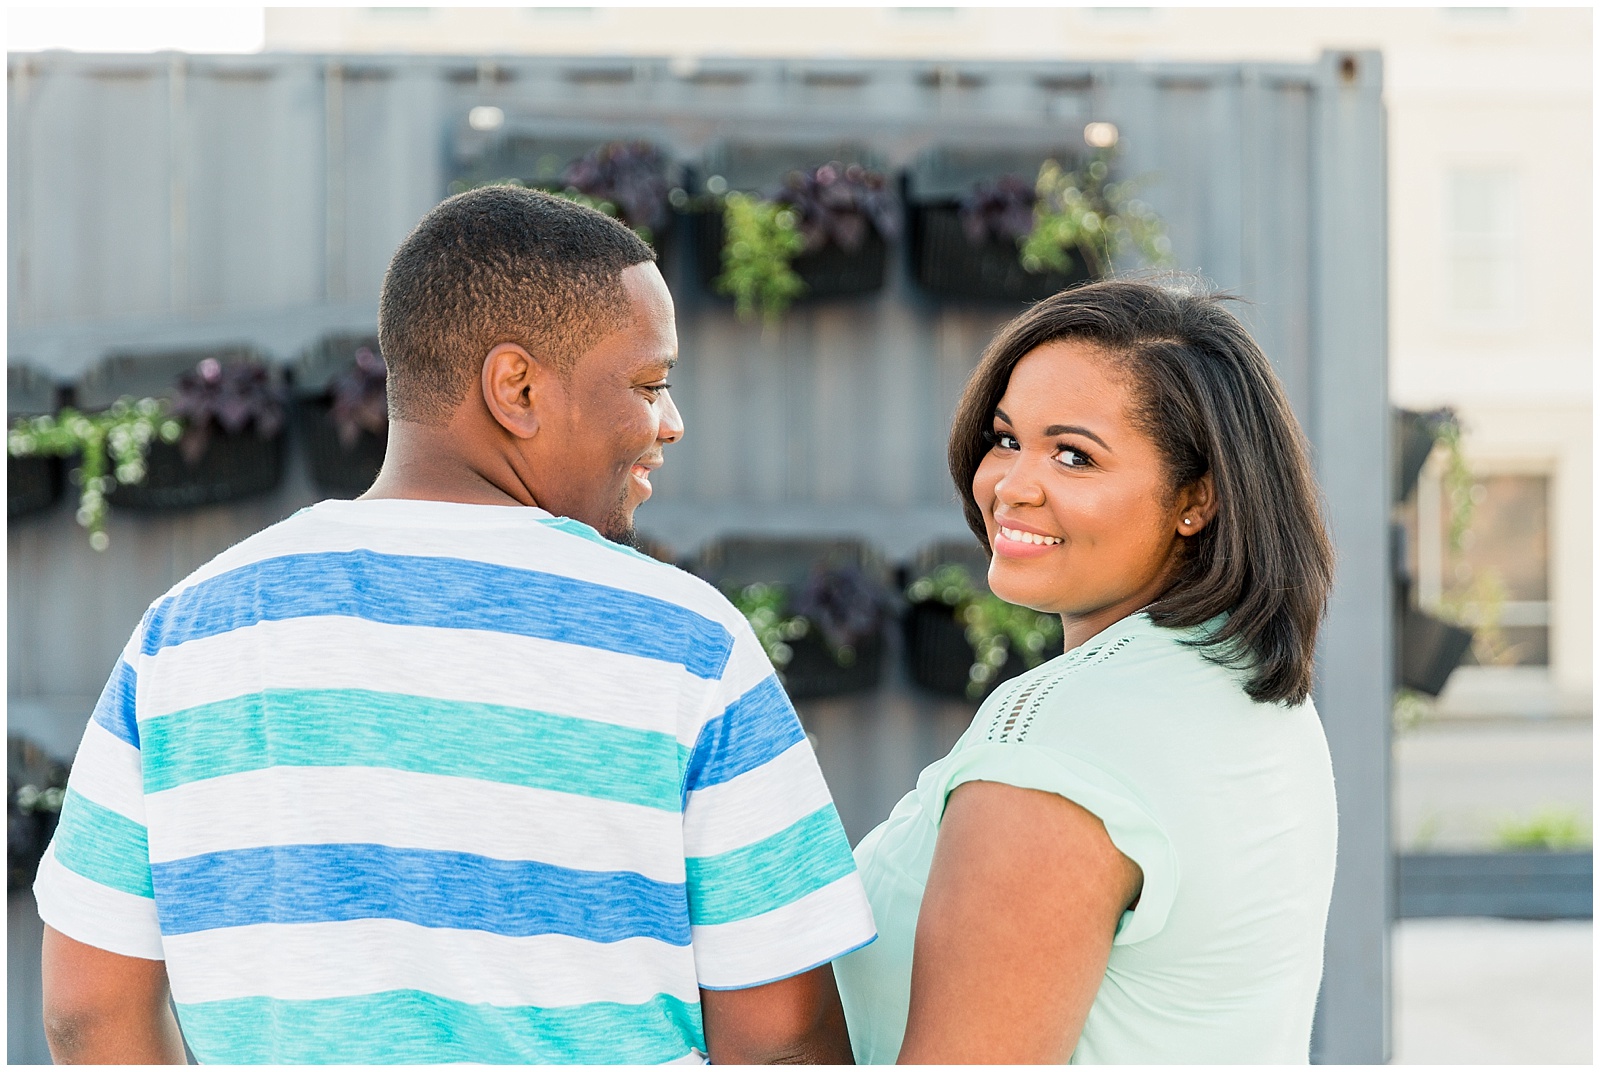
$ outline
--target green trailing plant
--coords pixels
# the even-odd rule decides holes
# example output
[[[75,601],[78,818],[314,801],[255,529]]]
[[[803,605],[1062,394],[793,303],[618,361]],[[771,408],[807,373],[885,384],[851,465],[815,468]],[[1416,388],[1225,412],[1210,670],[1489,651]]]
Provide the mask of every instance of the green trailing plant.
[[[810,630],[810,622],[802,616],[787,614],[788,594],[783,585],[756,582],[730,594],[730,599],[738,610],[745,616],[768,658],[781,675],[793,657],[792,642],[806,636]]]
[[[723,197],[724,243],[722,253],[723,272],[713,284],[719,292],[734,298],[738,317],[747,320],[759,312],[766,323],[774,324],[793,301],[805,293],[807,286],[790,264],[804,249],[807,241],[800,230],[798,217],[791,208],[750,195],[732,192]]]
[[[792,643],[810,635],[819,635],[838,667],[853,666],[862,643],[881,632],[889,603],[888,592],[854,566],[815,567],[804,583],[792,592],[786,585],[763,583],[750,584],[730,594],[731,601],[744,615],[780,675],[793,659]]]
[[[1592,844],[1592,830],[1574,808],[1545,808],[1526,818],[1505,820],[1498,825],[1495,832],[1495,842],[1498,848],[1515,851],[1557,851],[1587,848]]]
[[[946,564],[913,582],[905,593],[911,603],[937,602],[952,608],[957,621],[965,627],[965,637],[974,650],[974,661],[969,669],[967,691],[970,698],[979,698],[994,680],[1011,652],[1015,651],[1029,669],[1045,662],[1045,652],[1062,637],[1060,620],[1056,616],[1011,604],[977,587],[965,567],[958,564]]]
[[[1502,578],[1494,570],[1470,570],[1453,593],[1441,598],[1438,609],[1445,618],[1473,632],[1472,652],[1479,665],[1513,665],[1520,654],[1520,647],[1508,641],[1499,622],[1507,596]],[[1446,530],[1447,546],[1452,556],[1464,553],[1475,513],[1477,481],[1466,462],[1463,447],[1464,426],[1453,409],[1445,407],[1423,415],[1442,458],[1441,481],[1447,508]]]
[[[1094,155],[1082,168],[1068,171],[1052,159],[1042,165],[1036,181],[1032,230],[1019,242],[1021,265],[1030,272],[1067,272],[1075,255],[1096,278],[1111,274],[1117,259],[1131,250],[1149,267],[1172,264],[1171,248],[1162,219],[1136,195],[1145,178],[1111,182],[1115,151],[1107,150]]]
[[[158,438],[172,444],[183,436],[184,424],[168,415],[167,404],[161,400],[121,398],[106,410],[88,415],[70,407],[55,414],[15,420],[8,434],[8,453],[18,457],[33,456],[80,457],[80,464],[71,474],[80,489],[77,522],[88,531],[90,547],[101,552],[110,545],[105,528],[108,495],[118,484],[131,485],[142,483],[146,474],[145,462],[150,445]]]

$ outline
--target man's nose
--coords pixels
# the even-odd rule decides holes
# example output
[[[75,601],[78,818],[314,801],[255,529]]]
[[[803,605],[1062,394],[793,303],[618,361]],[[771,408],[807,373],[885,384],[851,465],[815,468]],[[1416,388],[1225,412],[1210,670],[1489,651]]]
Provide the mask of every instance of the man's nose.
[[[686,432],[681,414],[672,398],[669,389],[661,393],[662,409],[661,420],[657,437],[661,443],[674,443],[680,440]]]

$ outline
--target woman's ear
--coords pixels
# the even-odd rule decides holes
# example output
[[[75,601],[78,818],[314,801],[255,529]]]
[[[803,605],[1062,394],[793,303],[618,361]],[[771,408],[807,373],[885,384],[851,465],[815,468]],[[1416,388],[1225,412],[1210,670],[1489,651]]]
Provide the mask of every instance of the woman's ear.
[[[1208,472],[1197,480],[1180,490],[1177,505],[1178,521],[1176,526],[1178,535],[1188,537],[1196,536],[1215,516],[1217,509],[1217,500],[1212,473]]]
[[[541,406],[547,393],[549,370],[516,343],[500,343],[490,350],[482,364],[481,389],[486,406],[497,423],[513,436],[522,439],[531,439],[538,430]]]

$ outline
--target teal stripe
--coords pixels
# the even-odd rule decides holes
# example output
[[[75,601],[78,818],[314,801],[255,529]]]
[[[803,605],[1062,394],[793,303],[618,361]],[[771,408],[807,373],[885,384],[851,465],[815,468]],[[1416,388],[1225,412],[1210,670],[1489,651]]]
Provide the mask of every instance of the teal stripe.
[[[542,520],[542,524],[600,545],[612,550],[646,561],[659,561],[633,548],[619,544],[605,537],[589,525],[570,518],[558,517]]]
[[[718,855],[685,859],[692,925],[703,926],[735,922],[787,905],[856,870],[850,847],[833,805],[828,804],[782,831],[756,843]]]
[[[154,899],[146,827],[86,798],[69,787],[64,798],[59,822],[54,838],[55,856],[64,866],[90,880],[128,894]]]
[[[644,1004],[595,1003],[557,1008],[511,1007],[463,1003],[412,989],[313,1001],[255,997],[176,1005],[184,1037],[199,1061],[237,1064],[294,1063],[401,1064],[461,1062],[520,1064],[572,1063],[627,1064],[659,1063],[686,1056],[691,1048],[705,1052],[700,1006],[661,993]]]
[[[195,781],[276,766],[366,766],[476,779],[572,793],[671,811],[681,808],[680,781],[688,751],[673,736],[518,708],[353,689],[349,690],[272,690],[191,708],[140,722],[146,792],[153,793]]]

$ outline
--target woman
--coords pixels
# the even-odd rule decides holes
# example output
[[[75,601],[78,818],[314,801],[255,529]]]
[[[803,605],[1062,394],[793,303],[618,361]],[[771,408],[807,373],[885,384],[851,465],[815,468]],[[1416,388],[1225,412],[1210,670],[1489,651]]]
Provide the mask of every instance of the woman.
[[[1325,739],[1310,699],[1315,638],[1331,580],[1331,558],[1303,437],[1265,356],[1217,299],[1134,281],[1106,281],[1057,294],[1012,321],[991,344],[967,387],[954,423],[948,459],[970,526],[991,551],[990,588],[1003,599],[1062,617],[1066,653],[995,690],[949,756],[924,770],[916,787],[856,850],[881,937],[835,965],[858,1062],[1306,1062],[1337,840],[1333,783]]]

